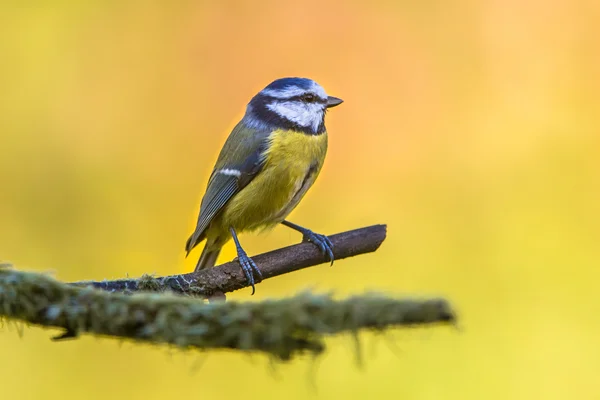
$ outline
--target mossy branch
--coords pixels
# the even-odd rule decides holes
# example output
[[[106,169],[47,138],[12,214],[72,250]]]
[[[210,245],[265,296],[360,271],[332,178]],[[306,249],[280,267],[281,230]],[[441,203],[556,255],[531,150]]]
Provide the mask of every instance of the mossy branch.
[[[453,322],[455,317],[448,303],[442,299],[396,299],[374,293],[337,300],[328,295],[315,295],[307,292],[285,299],[254,302],[218,302],[207,304],[194,296],[209,297],[217,293],[225,293],[245,287],[246,281],[237,262],[233,261],[201,272],[156,278],[145,276],[139,279],[122,279],[113,281],[62,283],[46,275],[0,268],[0,317],[43,326],[62,328],[66,333],[54,339],[63,339],[85,333],[188,348],[207,349],[228,349],[263,352],[281,360],[287,360],[301,353],[319,354],[325,349],[324,336],[348,332],[356,334],[360,329],[383,330],[390,327]],[[302,243],[253,257],[265,279],[322,263],[327,261],[313,243]],[[330,236],[336,260],[375,251],[386,237],[386,225],[376,225]]]
[[[137,279],[125,279],[98,281],[84,281],[71,283],[77,286],[92,286],[96,288],[113,292],[118,291],[130,292],[141,291],[151,291],[158,292],[167,290],[202,297],[210,297],[216,294],[231,292],[248,286],[245,278],[237,261],[233,261],[218,266],[197,272],[156,278],[147,275]],[[324,263],[328,261],[316,246],[311,243],[301,243],[252,257],[265,279]],[[333,252],[336,260],[376,251],[386,238],[386,225],[374,225],[329,236],[333,246]]]
[[[325,349],[324,336],[346,332],[355,333],[360,329],[382,330],[391,327],[454,321],[454,315],[448,303],[441,299],[427,300],[396,299],[373,293],[335,301],[331,296],[304,293],[286,299],[255,302],[219,302],[208,304],[201,300],[172,293],[139,293],[131,295],[112,293],[88,287],[78,287],[60,282],[47,275],[0,268],[0,316],[33,324],[64,329],[68,333],[60,338],[86,333],[123,338],[152,343],[166,343],[182,348],[213,349],[234,349],[244,351],[260,351],[281,360],[287,360],[301,353],[319,354]]]

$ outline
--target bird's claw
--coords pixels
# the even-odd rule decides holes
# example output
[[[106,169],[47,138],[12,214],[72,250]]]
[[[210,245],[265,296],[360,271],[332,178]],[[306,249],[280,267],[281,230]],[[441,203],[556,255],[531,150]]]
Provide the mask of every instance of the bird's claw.
[[[313,243],[319,247],[323,254],[327,256],[332,263],[329,265],[333,265],[334,260],[333,249],[333,244],[327,236],[325,235],[315,233],[307,229],[303,234],[303,241],[309,241]]]
[[[255,284],[263,280],[262,274],[258,268],[253,260],[242,250],[238,253],[238,257],[237,259],[247,280],[248,284],[252,287],[252,291],[251,295],[255,294]],[[255,275],[259,278],[257,282],[255,279]]]

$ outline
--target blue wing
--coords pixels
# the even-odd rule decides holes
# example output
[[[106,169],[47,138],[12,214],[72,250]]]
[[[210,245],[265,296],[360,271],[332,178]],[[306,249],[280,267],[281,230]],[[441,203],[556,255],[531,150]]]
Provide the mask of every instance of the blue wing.
[[[263,163],[263,153],[267,143],[269,132],[248,128],[242,120],[233,130],[223,147],[210,177],[204,197],[203,197],[195,230],[186,243],[186,250],[188,254],[195,246],[203,240],[206,229],[231,198],[245,187],[261,170]],[[221,170],[231,170],[240,171],[239,175],[227,174],[220,173]]]

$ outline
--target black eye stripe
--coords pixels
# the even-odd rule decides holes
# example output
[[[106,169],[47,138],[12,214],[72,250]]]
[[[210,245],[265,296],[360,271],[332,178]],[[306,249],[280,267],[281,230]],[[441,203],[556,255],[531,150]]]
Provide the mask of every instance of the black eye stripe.
[[[305,98],[306,94],[302,94],[304,95],[299,95],[286,98],[279,98],[271,96],[265,96],[266,98],[278,101],[301,101],[306,102]],[[311,95],[313,95],[314,100],[311,102],[317,103],[326,104],[327,100],[319,97],[311,93]]]
[[[268,128],[278,128],[298,131],[310,135],[319,135],[325,132],[324,118],[326,109],[323,106],[322,115],[322,119],[319,125],[316,129],[311,126],[303,126],[282,116],[270,108],[272,104],[277,102],[296,101],[302,102],[302,96],[294,96],[287,98],[278,98],[260,93],[250,100],[248,111],[244,118],[250,118],[258,121]],[[322,99],[316,95],[317,102],[307,104],[326,104],[326,100]]]

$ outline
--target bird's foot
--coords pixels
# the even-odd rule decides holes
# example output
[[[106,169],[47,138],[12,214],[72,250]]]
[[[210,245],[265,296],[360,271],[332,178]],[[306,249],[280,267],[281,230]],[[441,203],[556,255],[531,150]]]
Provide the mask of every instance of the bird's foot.
[[[242,247],[238,239],[237,234],[234,228],[230,227],[229,229],[233,239],[236,246],[237,256],[238,254],[237,260],[240,265],[249,285],[252,287],[252,291],[251,295],[255,294],[255,283],[262,281],[263,277],[260,271],[257,267],[255,263],[246,253]],[[255,275],[259,278],[258,282],[255,279]]]
[[[261,282],[263,278],[261,272],[257,267],[254,261],[248,256],[244,250],[240,248],[238,251],[238,255],[237,260],[241,267],[244,274],[245,274],[248,284],[252,287],[252,291],[251,295],[255,294],[255,283]],[[259,279],[255,281],[255,275]]]
[[[332,266],[334,261],[333,249],[333,245],[329,238],[325,235],[315,233],[310,230],[306,229],[302,232],[303,236],[303,241],[307,242],[308,241],[313,243],[318,246],[325,256],[327,256],[331,263]]]

